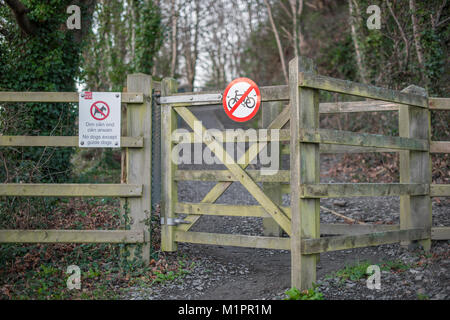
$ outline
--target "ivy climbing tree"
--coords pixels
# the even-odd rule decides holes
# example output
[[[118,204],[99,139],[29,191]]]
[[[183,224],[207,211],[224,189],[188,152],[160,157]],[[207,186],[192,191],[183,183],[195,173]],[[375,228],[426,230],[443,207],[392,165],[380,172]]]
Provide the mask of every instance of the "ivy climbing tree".
[[[90,29],[95,0],[50,0],[46,1],[32,0],[0,0],[0,91],[76,91],[76,80],[80,73],[81,54],[85,36]],[[72,148],[24,148],[1,148],[0,153],[0,176],[1,182],[66,182],[70,175],[70,159],[73,152]],[[76,113],[73,105],[61,103],[29,103],[25,104],[0,104],[0,134],[7,135],[75,135],[75,127]],[[69,5],[78,5],[81,10],[81,29],[68,30],[66,23],[70,15],[66,11]]]

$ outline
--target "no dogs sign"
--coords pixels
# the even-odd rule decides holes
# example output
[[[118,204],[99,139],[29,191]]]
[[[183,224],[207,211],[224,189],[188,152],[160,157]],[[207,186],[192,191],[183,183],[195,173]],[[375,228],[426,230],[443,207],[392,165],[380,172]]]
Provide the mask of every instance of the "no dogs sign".
[[[226,114],[233,120],[239,122],[244,122],[250,120],[255,116],[259,109],[261,101],[261,95],[258,86],[251,79],[245,78],[239,78],[232,81],[225,90],[223,97],[223,106]]]
[[[79,147],[107,147],[116,148],[120,147],[121,127],[121,93],[107,92],[84,92],[79,94]]]

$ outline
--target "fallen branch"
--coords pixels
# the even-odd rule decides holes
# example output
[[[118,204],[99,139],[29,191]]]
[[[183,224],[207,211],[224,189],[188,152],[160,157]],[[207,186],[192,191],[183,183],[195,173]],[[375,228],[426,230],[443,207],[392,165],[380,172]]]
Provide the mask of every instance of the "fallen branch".
[[[350,218],[339,213],[335,211],[325,207],[321,206],[320,207],[320,208],[326,211],[342,218],[350,222],[359,224],[363,225],[367,224],[366,223]]]

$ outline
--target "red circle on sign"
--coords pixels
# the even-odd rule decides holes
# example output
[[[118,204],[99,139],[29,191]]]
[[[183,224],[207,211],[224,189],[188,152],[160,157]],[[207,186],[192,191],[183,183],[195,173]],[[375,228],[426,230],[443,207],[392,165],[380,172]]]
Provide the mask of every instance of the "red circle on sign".
[[[239,122],[244,122],[249,120],[253,118],[258,111],[260,106],[261,100],[261,96],[260,91],[258,87],[255,82],[250,79],[246,78],[237,78],[228,84],[224,92],[223,97],[223,105],[225,113],[233,120]],[[233,115],[234,111],[238,108],[244,103],[248,96],[254,89],[256,96],[256,100],[254,108],[252,112],[248,115],[244,117],[240,118]],[[227,98],[228,93],[233,86],[240,82],[244,82],[250,84],[250,86],[247,90],[246,95],[244,92],[237,100],[237,96],[231,99],[235,104],[229,109]]]
[[[94,119],[99,120],[99,121],[104,120],[109,116],[110,110],[110,109],[107,103],[103,101],[96,101],[96,102],[92,104],[90,111],[91,115]],[[105,106],[101,106],[101,107],[96,104],[100,103],[104,105]],[[97,114],[100,114],[100,116],[96,117]]]

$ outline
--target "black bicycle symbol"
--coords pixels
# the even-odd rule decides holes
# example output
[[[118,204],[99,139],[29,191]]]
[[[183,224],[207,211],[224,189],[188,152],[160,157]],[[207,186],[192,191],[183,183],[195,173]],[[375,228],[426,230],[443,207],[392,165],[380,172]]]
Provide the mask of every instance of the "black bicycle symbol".
[[[236,90],[235,92],[235,96],[228,101],[228,106],[230,110],[234,107],[235,104],[239,101],[240,97],[242,97],[243,94],[238,94],[239,90]],[[247,94],[247,96],[243,102],[242,102],[247,108],[251,109],[255,107],[256,106],[256,102],[254,98],[250,97]]]

